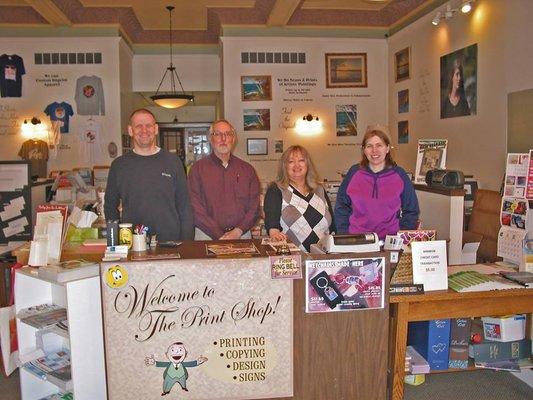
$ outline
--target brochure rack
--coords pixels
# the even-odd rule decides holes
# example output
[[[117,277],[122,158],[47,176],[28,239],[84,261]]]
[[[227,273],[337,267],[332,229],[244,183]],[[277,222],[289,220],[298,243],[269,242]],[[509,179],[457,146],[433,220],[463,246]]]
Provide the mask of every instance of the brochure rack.
[[[37,350],[39,345],[43,345],[43,336],[46,335],[46,346],[56,350],[70,348],[72,381],[68,382],[51,379],[43,380],[23,368],[20,371],[21,395],[23,400],[39,399],[48,395],[71,388],[76,399],[106,399],[103,345],[101,319],[101,308],[99,280],[98,276],[62,283],[37,277],[37,270],[27,266],[16,272],[15,304],[17,313],[22,309],[41,304],[52,303],[66,308],[69,327],[68,334],[48,328],[39,330],[17,319],[17,331],[20,357],[24,361],[32,360],[31,353]]]

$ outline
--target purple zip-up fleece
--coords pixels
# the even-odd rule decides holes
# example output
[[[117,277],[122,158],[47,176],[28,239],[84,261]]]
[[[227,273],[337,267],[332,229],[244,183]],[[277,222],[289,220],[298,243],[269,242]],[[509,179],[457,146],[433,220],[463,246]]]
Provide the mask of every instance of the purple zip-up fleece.
[[[401,229],[415,229],[418,221],[419,209],[417,197],[413,186],[404,170],[400,167],[394,166],[375,173],[368,168],[363,168],[358,164],[351,167],[340,186],[335,207],[335,223],[339,234],[349,234],[372,232],[377,233],[380,239],[384,239],[387,234],[394,235]]]

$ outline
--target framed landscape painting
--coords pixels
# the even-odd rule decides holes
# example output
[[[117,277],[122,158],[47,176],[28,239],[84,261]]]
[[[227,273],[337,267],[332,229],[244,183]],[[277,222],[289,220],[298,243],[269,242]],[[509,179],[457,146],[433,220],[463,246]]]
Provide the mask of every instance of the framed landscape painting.
[[[398,82],[410,78],[410,48],[408,47],[395,53],[395,58],[394,56],[395,64],[395,81]]]
[[[264,75],[262,76],[241,76],[241,95],[242,101],[267,101],[272,100],[272,91],[271,76]]]
[[[352,88],[357,87],[364,88],[368,87],[367,76],[367,53],[325,53],[326,73],[326,88]]]

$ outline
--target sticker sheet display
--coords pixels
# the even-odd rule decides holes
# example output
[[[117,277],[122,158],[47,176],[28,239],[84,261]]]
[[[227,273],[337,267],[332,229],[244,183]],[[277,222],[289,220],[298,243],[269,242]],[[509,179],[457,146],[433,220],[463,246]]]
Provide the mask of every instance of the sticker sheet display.
[[[506,226],[502,226],[499,231],[497,245],[497,256],[501,257],[508,261],[518,265],[522,263],[524,240],[527,233],[524,229],[514,229]]]
[[[525,197],[526,187],[530,157],[528,153],[509,153],[507,156],[506,173],[504,191],[504,196],[524,198]]]
[[[502,200],[502,204],[501,208],[500,219],[501,225],[513,228],[522,229],[522,230],[526,229],[526,224],[529,212],[528,201],[523,199],[508,197],[504,197]]]
[[[383,277],[385,265],[385,257],[375,258],[340,259],[324,260],[306,260],[306,313],[318,312],[346,311],[360,309],[375,309],[384,307],[384,300]]]
[[[244,259],[199,259],[113,263],[101,263],[102,291],[108,394],[110,400],[178,398],[197,399],[235,399],[293,397],[293,376],[292,281],[285,279],[271,280],[269,258],[248,258]]]

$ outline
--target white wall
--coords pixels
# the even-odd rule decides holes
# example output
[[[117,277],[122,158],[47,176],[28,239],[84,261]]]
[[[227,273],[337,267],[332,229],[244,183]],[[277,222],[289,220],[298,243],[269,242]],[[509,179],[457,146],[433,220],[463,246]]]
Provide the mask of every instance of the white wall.
[[[445,138],[449,140],[447,168],[462,170],[466,174],[472,174],[480,180],[481,187],[495,190],[499,189],[505,170],[507,116],[507,93],[533,87],[533,28],[531,22],[533,18],[533,3],[529,0],[479,0],[475,3],[473,12],[467,15],[457,13],[452,20],[444,21],[437,27],[430,24],[437,10],[445,9],[445,4],[389,38],[389,119],[393,140],[397,144],[397,121],[407,119],[409,123],[409,143],[396,145],[395,156],[399,164],[411,171],[415,169],[417,140],[421,138]],[[440,119],[440,57],[474,43],[478,43],[477,98],[477,114],[472,116]],[[397,83],[393,81],[394,53],[408,46],[411,46],[411,79]],[[410,110],[408,114],[398,114],[397,92],[409,88]],[[459,1],[449,1],[452,7],[458,6]]]
[[[133,75],[132,71],[133,53],[130,47],[121,39],[119,49],[119,58],[120,80],[120,96],[121,118],[121,134],[127,134],[127,126],[129,122],[129,116],[135,107],[134,105],[135,97],[133,91]],[[119,156],[122,152],[122,144],[119,140],[117,144]]]
[[[186,92],[203,91],[220,91],[220,59],[218,55],[210,54],[180,54],[173,57],[173,64]],[[133,92],[155,92],[162,79],[165,70],[169,65],[169,55],[135,55],[133,58]],[[170,90],[170,77],[168,72],[162,85],[161,90]],[[177,89],[180,90],[179,83],[176,81]]]
[[[257,171],[260,179],[268,181],[274,179],[280,154],[274,152],[274,140],[283,140],[285,148],[293,144],[301,144],[309,150],[320,175],[329,180],[341,179],[337,171],[344,171],[361,158],[359,144],[367,124],[385,123],[387,116],[387,42],[383,39],[307,38],[223,37],[223,81],[224,115],[235,127],[238,133],[237,155],[253,164]],[[325,53],[367,53],[368,88],[327,89],[325,74]],[[270,75],[272,80],[272,101],[241,101],[241,75]],[[241,64],[241,52],[306,52],[306,64]],[[357,105],[358,119],[358,136],[336,137],[336,122],[335,105],[345,105],[352,104]],[[270,131],[243,131],[243,109],[270,108],[271,126]],[[314,136],[305,136],[297,133],[294,128],[284,128],[291,125],[308,113],[319,116],[323,124],[323,132]],[[268,156],[246,156],[246,142],[247,138],[268,138]],[[302,94],[291,94],[279,80],[290,79],[316,79],[316,84],[309,86],[294,86],[306,92]]]
[[[50,121],[43,111],[47,105],[55,101],[60,102],[65,101],[73,106],[74,116],[70,118],[70,129],[68,134],[62,134],[57,158],[48,161],[48,170],[88,166],[95,164],[109,164],[111,160],[107,153],[107,144],[112,141],[120,144],[120,122],[119,73],[118,48],[119,38],[0,38],[0,53],[17,54],[23,58],[26,73],[23,77],[22,98],[1,98],[0,111],[0,159],[5,160],[19,159],[17,155],[21,145],[25,140],[20,131],[20,126],[25,118],[30,119],[35,115],[49,128]],[[105,99],[105,116],[92,117],[101,124],[102,130],[101,142],[105,151],[97,155],[94,163],[86,162],[79,152],[79,131],[90,116],[77,115],[76,104],[74,97],[77,78],[84,75],[97,75],[102,79]],[[34,64],[34,53],[46,53],[102,52],[102,64],[60,64],[38,65]],[[59,84],[47,86],[44,81],[53,76],[60,80]]]

